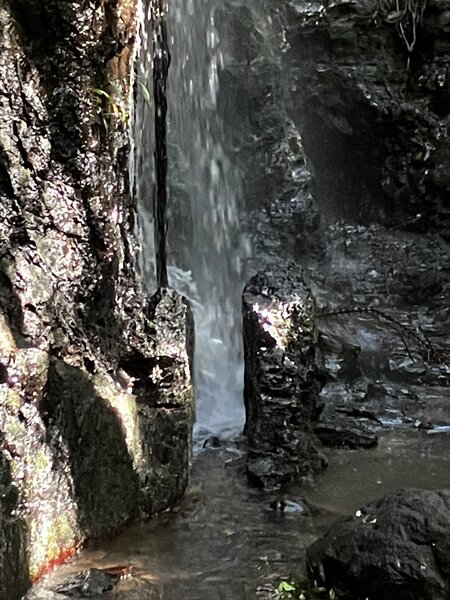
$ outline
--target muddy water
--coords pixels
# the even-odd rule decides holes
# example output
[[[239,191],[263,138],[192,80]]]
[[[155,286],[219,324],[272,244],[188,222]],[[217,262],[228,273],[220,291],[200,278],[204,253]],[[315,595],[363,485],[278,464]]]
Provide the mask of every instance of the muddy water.
[[[133,577],[120,583],[109,598],[141,600],[160,598],[166,600],[193,599],[236,599],[270,598],[273,587],[281,575],[298,569],[303,557],[304,548],[317,537],[316,525],[310,517],[298,512],[280,514],[270,508],[273,495],[249,488],[246,483],[243,460],[238,455],[235,447],[231,451],[209,450],[197,457],[193,469],[191,486],[179,507],[144,524],[134,525],[112,542],[95,544],[83,552],[70,564],[63,567],[47,581],[47,586],[51,587],[70,573],[94,566],[104,567],[113,564],[133,563],[135,569]]]
[[[330,464],[327,471],[309,486],[292,486],[290,492],[303,494],[312,504],[325,512],[332,511],[341,514],[348,514],[355,511],[364,504],[402,487],[427,489],[450,488],[450,434],[439,433],[429,434],[420,431],[398,430],[389,432],[381,436],[378,447],[364,451],[335,450],[328,453]]]
[[[243,461],[238,448],[232,446],[227,450],[208,450],[197,457],[193,466],[192,482],[187,494],[179,506],[146,523],[133,525],[114,540],[95,543],[83,551],[69,564],[61,568],[43,583],[50,590],[69,575],[84,569],[130,563],[134,566],[133,576],[120,582],[116,588],[102,597],[111,600],[181,600],[210,600],[270,599],[279,579],[303,570],[304,549],[313,541],[340,515],[353,512],[364,503],[399,487],[416,487],[430,489],[450,486],[450,434],[429,434],[409,428],[401,428],[382,435],[378,448],[366,451],[329,451],[330,465],[328,470],[312,484],[297,485],[285,490],[289,499],[297,502],[301,510],[281,513],[269,507],[277,495],[249,488],[246,482]]]

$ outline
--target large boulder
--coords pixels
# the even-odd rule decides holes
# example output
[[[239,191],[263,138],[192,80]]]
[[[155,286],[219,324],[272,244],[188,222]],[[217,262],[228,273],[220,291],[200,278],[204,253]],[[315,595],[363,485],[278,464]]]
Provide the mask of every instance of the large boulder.
[[[85,368],[81,349],[73,348],[70,356],[56,357],[36,348],[17,348],[5,323],[0,320],[0,357],[5,377],[0,386],[0,430],[2,505],[0,509],[0,563],[15,564],[13,573],[27,574],[25,578],[16,577],[19,582],[36,578],[51,564],[69,556],[84,539],[116,530],[132,517],[162,511],[181,496],[188,482],[193,412],[187,337],[190,314],[185,302],[173,292],[165,291],[159,295],[151,312],[154,331],[146,349],[126,351],[116,370],[107,371],[96,361],[94,370]],[[8,569],[0,571],[0,589],[10,585],[3,578]],[[16,598],[11,589],[1,598]]]
[[[317,348],[316,332],[314,324],[314,301],[303,283],[297,268],[293,266],[260,272],[249,281],[243,295],[245,378],[246,433],[249,447],[247,469],[250,480],[259,485],[272,487],[293,479],[307,477],[326,466],[326,460],[320,449],[320,443],[313,432],[313,425],[317,420],[322,407],[319,395],[322,383],[322,374]]]
[[[356,598],[392,600],[447,600],[450,596],[450,566],[448,558],[450,554],[450,490],[429,491],[419,490],[400,490],[367,505],[352,516],[342,518],[333,525],[329,532],[307,549],[307,563],[312,578],[320,584],[341,589]]]

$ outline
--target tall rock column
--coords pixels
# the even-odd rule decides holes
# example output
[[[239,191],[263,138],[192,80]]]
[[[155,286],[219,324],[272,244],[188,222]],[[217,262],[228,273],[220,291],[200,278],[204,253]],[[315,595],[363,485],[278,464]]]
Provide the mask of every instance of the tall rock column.
[[[322,407],[319,395],[323,380],[317,348],[316,332],[314,322],[314,302],[295,267],[267,269],[255,275],[246,286],[243,296],[245,377],[246,432],[249,446],[247,469],[250,481],[260,486],[275,487],[290,480],[308,477],[326,466],[327,462],[320,448],[320,443],[313,432],[313,425],[319,417]]]

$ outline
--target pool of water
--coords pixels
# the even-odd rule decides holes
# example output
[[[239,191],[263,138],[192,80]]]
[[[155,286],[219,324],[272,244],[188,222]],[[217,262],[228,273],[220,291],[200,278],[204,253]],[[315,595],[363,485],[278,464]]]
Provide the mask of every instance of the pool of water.
[[[144,523],[133,524],[114,539],[95,542],[39,584],[31,596],[38,600],[63,600],[63,596],[48,595],[64,578],[90,567],[100,568],[132,564],[132,576],[119,582],[114,590],[101,596],[106,600],[256,600],[270,600],[280,579],[303,572],[305,549],[326,531],[337,517],[357,511],[362,505],[398,488],[450,488],[450,432],[417,428],[420,421],[428,427],[448,427],[450,411],[448,309],[450,289],[450,259],[433,237],[394,233],[378,227],[367,228],[332,226],[327,234],[328,256],[304,273],[321,311],[342,307],[362,309],[377,307],[378,313],[372,311],[322,318],[319,323],[320,342],[330,378],[322,393],[326,414],[350,414],[354,409],[375,415],[369,424],[379,435],[378,447],[368,450],[325,449],[329,462],[328,469],[311,482],[286,486],[279,494],[249,487],[245,475],[245,443],[224,442],[224,447],[201,449],[209,431],[199,432],[189,489],[178,506]],[[281,512],[270,507],[282,498],[306,508]],[[434,272],[433,287],[428,286],[427,273]],[[384,310],[388,318],[379,319]]]
[[[362,451],[334,450],[328,451],[330,466],[313,484],[292,485],[283,490],[287,498],[307,505],[306,511],[280,512],[269,506],[278,498],[275,494],[247,487],[244,462],[239,446],[231,445],[227,449],[207,450],[196,457],[193,467],[191,484],[185,497],[177,507],[145,523],[136,523],[112,540],[94,542],[71,561],[49,576],[35,591],[36,597],[44,590],[53,589],[69,575],[87,568],[129,564],[133,566],[132,577],[122,580],[114,590],[102,596],[106,600],[170,600],[206,598],[216,600],[271,599],[277,583],[289,574],[303,572],[304,549],[324,532],[339,515],[352,513],[365,503],[395,489],[409,487],[430,489],[450,486],[450,434],[420,432],[411,428],[390,431],[381,436],[378,448]]]
[[[389,492],[402,488],[414,488],[427,489],[450,488],[450,433],[427,433],[423,431],[397,429],[382,435],[376,448],[364,451],[334,450],[328,453],[330,463],[328,469],[310,485],[291,486],[289,492],[302,495],[315,507],[340,514],[348,514],[357,510],[360,506]]]

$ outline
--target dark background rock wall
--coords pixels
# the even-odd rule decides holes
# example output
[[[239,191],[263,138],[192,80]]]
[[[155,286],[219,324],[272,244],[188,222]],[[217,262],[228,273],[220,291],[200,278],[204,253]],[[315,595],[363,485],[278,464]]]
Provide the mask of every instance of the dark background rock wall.
[[[192,419],[190,377],[187,352],[190,324],[189,309],[170,291],[149,300],[142,295],[134,267],[133,226],[134,209],[129,194],[127,172],[130,68],[135,34],[135,0],[77,0],[73,2],[0,0],[0,434],[2,502],[0,513],[0,565],[0,596],[8,600],[20,597],[28,577],[36,577],[45,566],[66,556],[85,536],[100,535],[113,530],[135,515],[160,511],[182,494],[187,483]]]
[[[449,238],[448,126],[449,120],[448,60],[449,4],[446,0],[398,0],[389,0],[325,1],[287,0],[275,3],[269,0],[245,2],[228,2],[225,6],[227,17],[219,20],[220,36],[224,43],[224,68],[220,75],[219,107],[227,124],[229,151],[243,177],[243,212],[251,213],[247,224],[257,253],[267,261],[277,260],[281,252],[301,263],[308,255],[320,253],[318,210],[328,220],[342,219],[363,223],[382,221],[393,227],[435,231]]]
[[[407,229],[449,237],[448,204],[448,59],[449,3],[430,0],[395,0],[313,1],[231,0],[225,3],[218,27],[224,56],[224,67],[220,74],[219,109],[226,124],[228,150],[242,175],[242,219],[251,241],[252,260],[248,261],[249,277],[266,264],[281,272],[283,263],[294,260],[298,268],[327,269],[317,261],[326,256],[326,225],[338,221],[354,224],[383,223],[389,231]],[[255,400],[251,426],[263,422],[265,403]],[[247,347],[256,347],[254,323],[249,319],[244,326]],[[250,352],[245,355],[249,372],[257,370]],[[267,405],[279,413],[281,402],[272,402]],[[373,444],[376,440],[368,435],[364,443]],[[322,440],[326,437],[325,425],[321,425]],[[266,461],[269,472],[274,472],[273,465]]]
[[[416,0],[412,2],[385,0],[363,0],[356,2],[306,2],[290,0],[285,3],[286,32],[290,50],[284,54],[285,67],[290,74],[288,97],[289,113],[302,134],[305,150],[314,173],[315,196],[322,209],[331,216],[363,221],[388,219],[391,225],[421,229],[432,228],[449,237],[448,127],[449,65],[448,52],[449,2],[439,0]]]

